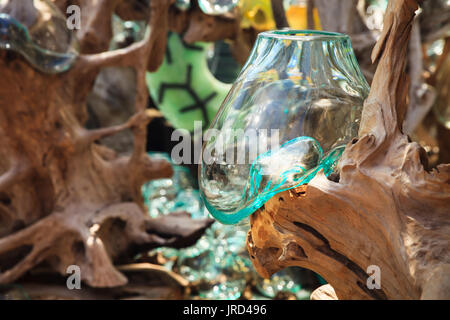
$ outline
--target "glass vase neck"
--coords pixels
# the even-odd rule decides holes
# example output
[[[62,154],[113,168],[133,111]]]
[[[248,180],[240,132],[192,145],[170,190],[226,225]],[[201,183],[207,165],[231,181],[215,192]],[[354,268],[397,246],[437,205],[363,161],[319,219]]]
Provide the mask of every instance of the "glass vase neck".
[[[258,35],[256,42],[247,62],[244,66],[237,81],[244,79],[265,81],[269,78],[273,80],[288,79],[295,81],[302,81],[307,85],[313,82],[334,86],[343,80],[347,84],[344,90],[359,95],[357,91],[364,90],[369,87],[366,80],[361,71],[357,61],[348,35],[332,32],[309,30],[291,30],[287,29],[263,32]],[[268,72],[260,73],[260,69],[264,69]],[[283,70],[278,66],[284,66]]]

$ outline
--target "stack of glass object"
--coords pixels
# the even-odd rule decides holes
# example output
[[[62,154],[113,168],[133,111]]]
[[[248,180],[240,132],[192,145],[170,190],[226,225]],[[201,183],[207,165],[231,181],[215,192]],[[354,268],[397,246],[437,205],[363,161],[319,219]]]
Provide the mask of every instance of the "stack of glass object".
[[[207,14],[214,15],[224,14],[224,13],[228,12],[232,9],[238,4],[239,0],[198,0],[199,5],[203,12]]]
[[[194,246],[183,249],[162,248],[154,250],[167,258],[169,262],[164,266],[174,270],[191,282],[197,284],[199,296],[205,299],[238,299],[249,281],[254,281],[259,292],[254,294],[260,298],[273,298],[280,292],[288,292],[294,295],[299,299],[308,299],[310,292],[302,288],[297,276],[300,271],[296,269],[286,269],[274,275],[269,280],[261,278],[255,271],[249,258],[245,240],[249,227],[248,223],[244,222],[237,226],[230,226],[215,222],[197,242]],[[210,217],[195,186],[195,182],[188,169],[182,166],[172,164],[175,173],[172,178],[153,180],[145,184],[142,189],[143,195],[151,217],[155,217],[168,214],[172,212],[183,211],[190,213],[193,219],[201,219]],[[166,153],[148,153],[152,158],[162,158],[172,162]]]

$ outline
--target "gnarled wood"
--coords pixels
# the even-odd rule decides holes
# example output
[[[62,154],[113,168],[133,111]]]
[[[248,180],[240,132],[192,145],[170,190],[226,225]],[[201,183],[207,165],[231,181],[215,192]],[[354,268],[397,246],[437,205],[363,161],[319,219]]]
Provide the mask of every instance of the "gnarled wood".
[[[160,219],[150,219],[146,213],[141,193],[141,185],[148,180],[171,176],[171,166],[165,161],[152,159],[146,155],[146,125],[156,115],[146,111],[148,95],[145,79],[147,66],[154,68],[161,62],[166,47],[157,42],[167,37],[170,0],[152,0],[149,11],[150,34],[143,40],[124,49],[107,52],[111,35],[111,15],[124,1],[118,0],[80,1],[55,1],[59,7],[77,3],[82,9],[82,29],[77,33],[82,52],[73,68],[63,74],[49,75],[38,72],[18,54],[0,51],[0,283],[12,282],[37,265],[44,262],[63,275],[69,265],[80,265],[82,279],[93,287],[110,287],[124,284],[128,280],[112,265],[116,261],[129,259],[140,250],[146,250],[165,245],[177,246],[191,245],[212,222],[208,220],[187,223],[186,213]],[[88,95],[100,70],[109,66],[131,67],[136,73],[135,114],[124,124],[92,130],[83,127],[87,119],[86,103]],[[120,157],[114,151],[96,143],[99,139],[113,135],[126,129],[132,129],[135,147],[130,155]]]
[[[322,275],[334,289],[338,299],[389,299],[450,298],[450,165],[442,165],[428,172],[426,153],[417,143],[411,143],[401,130],[407,107],[406,102],[407,88],[404,70],[412,23],[418,4],[416,0],[396,0],[389,2],[381,37],[374,49],[372,59],[379,62],[369,97],[365,102],[359,138],[348,144],[338,166],[339,174],[329,178],[320,173],[307,185],[276,195],[251,217],[251,229],[248,236],[248,248],[254,264],[260,274],[266,277],[283,268],[290,266],[306,267]],[[379,266],[381,273],[381,289],[370,289],[366,284],[369,277],[368,267],[372,265]]]

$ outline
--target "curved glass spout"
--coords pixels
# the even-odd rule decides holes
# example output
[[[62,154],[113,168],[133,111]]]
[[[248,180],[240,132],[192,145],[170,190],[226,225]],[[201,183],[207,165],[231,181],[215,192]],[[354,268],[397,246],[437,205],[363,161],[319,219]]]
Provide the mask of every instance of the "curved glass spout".
[[[330,32],[286,30],[261,33],[246,64],[221,107],[207,134],[208,138],[203,147],[202,161],[199,171],[199,184],[207,208],[216,219],[225,224],[234,224],[248,216],[276,194],[309,182],[320,169],[327,175],[333,171],[346,145],[358,132],[363,103],[369,92],[369,87],[359,68],[348,36]]]
[[[59,9],[50,2],[43,0],[34,0],[28,9],[36,15],[29,14],[29,17],[21,11],[25,9],[21,7],[19,9],[14,7],[15,3],[7,0],[0,0],[0,49],[14,51],[20,54],[34,67],[42,72],[51,74],[67,71],[74,63],[78,55],[78,44],[72,31],[67,28],[66,19],[59,10]]]

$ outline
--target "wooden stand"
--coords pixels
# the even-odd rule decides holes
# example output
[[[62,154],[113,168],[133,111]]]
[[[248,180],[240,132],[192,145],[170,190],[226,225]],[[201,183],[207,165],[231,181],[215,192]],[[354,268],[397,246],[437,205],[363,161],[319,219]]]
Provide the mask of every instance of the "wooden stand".
[[[405,299],[450,298],[450,165],[445,164],[429,171],[425,151],[416,143],[411,143],[406,135],[401,132],[407,109],[406,98],[408,91],[404,69],[413,19],[419,4],[414,0],[396,0],[390,2],[386,13],[382,35],[373,51],[372,60],[379,62],[372,84],[370,95],[365,103],[359,137],[348,144],[339,164],[340,175],[326,177],[321,172],[307,185],[278,194],[251,216],[251,229],[248,236],[248,248],[254,264],[260,274],[266,277],[283,268],[290,266],[298,266],[310,269],[322,275],[331,285],[323,288],[314,297],[336,297],[340,299]],[[369,265],[378,267],[381,273],[381,289],[368,289],[367,280],[371,281]]]
[[[125,284],[128,279],[114,267],[113,262],[127,262],[137,253],[161,246],[179,247],[192,245],[212,222],[211,220],[190,220],[186,214],[176,214],[157,219],[150,219],[144,206],[141,191],[142,184],[148,180],[169,177],[173,170],[167,161],[150,159],[146,153],[146,125],[156,114],[147,111],[148,93],[145,81],[145,71],[157,69],[164,57],[169,24],[175,25],[178,29],[199,28],[202,21],[208,24],[201,37],[224,37],[237,28],[215,28],[214,24],[237,25],[237,19],[219,17],[203,19],[196,9],[189,15],[174,11],[169,0],[153,0],[147,13],[133,7],[134,1],[78,0],[77,4],[82,8],[82,28],[77,34],[82,52],[73,68],[64,74],[52,75],[40,73],[16,53],[0,51],[0,284],[12,282],[39,264],[44,263],[65,276],[69,265],[79,265],[82,279],[91,287],[111,287]],[[132,68],[136,71],[137,92],[135,98],[135,114],[125,124],[88,131],[83,125],[87,121],[86,101],[100,69],[111,66]],[[112,36],[111,20],[113,12],[131,18],[147,18],[150,26],[150,34],[142,41],[120,50],[108,51],[109,43]],[[129,156],[118,156],[114,151],[96,143],[100,139],[120,132],[132,128],[134,139],[134,150]],[[70,1],[54,1],[64,12]],[[31,1],[26,1],[27,7],[19,9],[36,13]],[[11,1],[11,5],[24,5],[24,1]]]

